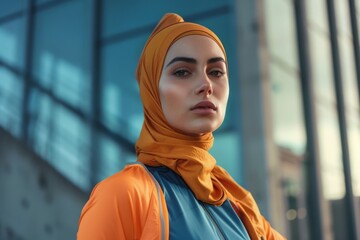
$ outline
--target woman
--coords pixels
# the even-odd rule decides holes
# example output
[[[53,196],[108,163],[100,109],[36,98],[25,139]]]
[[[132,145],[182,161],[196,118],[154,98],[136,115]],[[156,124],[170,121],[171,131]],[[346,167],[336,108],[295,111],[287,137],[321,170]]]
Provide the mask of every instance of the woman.
[[[212,31],[200,25],[183,21],[181,17],[175,14],[166,14],[161,20],[146,43],[137,68],[137,77],[145,115],[143,127],[136,145],[138,162],[127,166],[120,172],[99,183],[94,189],[81,214],[78,233],[78,240],[123,239],[275,239],[283,239],[261,215],[251,194],[238,185],[225,170],[216,165],[216,161],[208,152],[213,143],[213,132],[223,123],[229,91],[226,55],[222,43]]]

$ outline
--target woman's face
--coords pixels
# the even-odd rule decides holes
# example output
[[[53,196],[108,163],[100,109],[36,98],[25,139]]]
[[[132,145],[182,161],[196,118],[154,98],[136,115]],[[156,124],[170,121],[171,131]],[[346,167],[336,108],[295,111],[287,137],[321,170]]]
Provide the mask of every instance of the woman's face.
[[[207,37],[198,35],[192,35],[181,38],[170,47],[166,56],[159,84],[160,99],[164,115],[169,124],[174,128],[188,135],[201,135],[216,130],[222,123],[224,119],[229,92],[227,65],[224,54],[216,42]]]

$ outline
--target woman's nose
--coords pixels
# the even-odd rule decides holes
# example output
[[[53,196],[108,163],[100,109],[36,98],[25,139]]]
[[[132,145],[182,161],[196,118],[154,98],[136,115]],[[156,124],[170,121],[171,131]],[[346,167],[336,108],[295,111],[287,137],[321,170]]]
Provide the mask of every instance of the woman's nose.
[[[199,80],[199,84],[196,89],[196,95],[203,94],[207,96],[208,96],[212,95],[213,91],[213,87],[211,81],[207,75],[208,74],[205,74],[201,76]]]

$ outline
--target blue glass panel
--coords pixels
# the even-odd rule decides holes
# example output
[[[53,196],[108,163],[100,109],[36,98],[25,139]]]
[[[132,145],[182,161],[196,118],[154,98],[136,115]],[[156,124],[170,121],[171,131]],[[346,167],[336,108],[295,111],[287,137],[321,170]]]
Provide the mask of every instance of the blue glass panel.
[[[219,165],[226,169],[233,178],[240,184],[244,184],[242,164],[241,155],[242,155],[241,148],[241,144],[238,133],[234,131],[223,132],[214,135],[215,139],[215,143],[213,147],[210,152],[214,157]]]
[[[91,11],[89,1],[67,1],[67,2],[57,6],[40,12],[36,15],[35,28],[33,75],[36,80],[46,88],[52,91],[59,97],[63,99],[70,104],[84,111],[89,111],[90,106],[91,78],[91,51],[92,53],[91,41],[92,37],[91,32]]]
[[[146,40],[147,36],[142,36],[131,39],[107,46],[103,48],[102,63],[102,83],[103,85],[101,89],[103,98],[102,101],[102,122],[112,130],[126,137],[130,141],[135,142],[139,134],[143,120],[143,113],[137,82],[135,78],[135,71],[139,57]]]
[[[60,0],[35,0],[36,4],[36,5],[40,5],[44,3],[53,2],[57,2]]]
[[[36,90],[32,90],[30,101],[30,117],[29,136],[33,149],[73,182],[84,189],[88,189],[89,185],[89,177],[90,139],[90,130],[88,124],[82,121],[73,113],[53,101],[52,99]]]
[[[23,10],[26,6],[27,0],[1,0],[0,7],[0,17],[3,17],[16,12]]]
[[[24,65],[24,50],[25,40],[24,42],[25,36],[25,25],[24,18],[20,18],[0,25],[0,61],[4,61],[7,64],[22,70]]]
[[[14,136],[20,136],[21,130],[22,118],[23,82],[20,78],[5,68],[0,66],[0,125],[4,128],[11,132]]]
[[[98,180],[100,181],[105,178],[121,170],[127,164],[136,161],[136,157],[134,153],[127,152],[125,149],[121,148],[121,145],[120,145],[108,137],[103,134],[100,138],[100,158],[99,167],[97,171]]]
[[[204,0],[193,1],[191,0],[175,1],[159,0],[151,1],[151,3],[145,0],[133,1],[105,0],[107,1],[103,1],[103,31],[102,36],[107,37],[122,32],[131,30],[148,25],[155,25],[166,12],[174,12],[180,14],[185,18],[190,15],[197,14],[223,6],[228,4],[232,1]]]

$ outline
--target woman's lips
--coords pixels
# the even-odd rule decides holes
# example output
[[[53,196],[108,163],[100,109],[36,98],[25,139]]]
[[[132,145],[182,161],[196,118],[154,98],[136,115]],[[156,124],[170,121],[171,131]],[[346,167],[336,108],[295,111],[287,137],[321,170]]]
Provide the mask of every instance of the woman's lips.
[[[190,110],[195,113],[200,114],[212,114],[216,112],[217,111],[217,107],[210,101],[202,101],[193,106]]]

